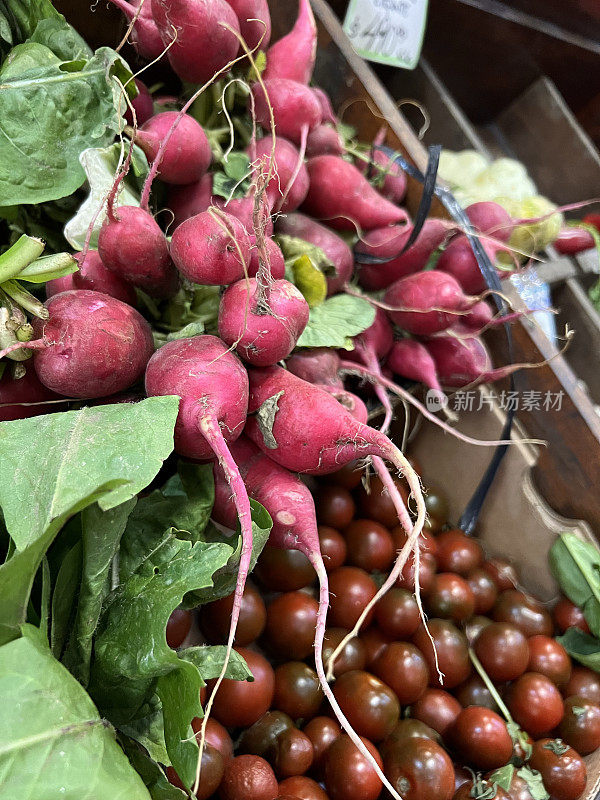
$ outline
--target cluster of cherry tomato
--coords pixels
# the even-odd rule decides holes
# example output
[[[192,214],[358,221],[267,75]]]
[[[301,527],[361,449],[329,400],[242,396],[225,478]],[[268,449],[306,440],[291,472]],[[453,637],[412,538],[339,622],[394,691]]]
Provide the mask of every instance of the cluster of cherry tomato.
[[[542,781],[552,800],[577,800],[587,788],[584,756],[600,747],[600,675],[574,663],[552,635],[573,626],[588,630],[581,610],[563,597],[551,611],[518,589],[518,577],[510,562],[486,558],[478,541],[447,525],[447,504],[441,492],[428,491],[429,526],[420,542],[420,585],[429,631],[423,626],[414,594],[414,561],[409,560],[397,585],[379,602],[358,637],[351,639],[335,661],[333,692],[343,712],[404,800],[487,800],[536,800],[526,775]],[[198,800],[214,796],[224,800],[370,800],[387,796],[376,773],[340,727],[324,698],[314,668],[313,641],[318,606],[314,589],[316,576],[304,554],[266,547],[245,592],[235,644],[255,677],[253,683],[226,680],[217,693],[208,725]],[[368,492],[361,482],[361,472],[349,467],[319,485],[315,497],[323,557],[329,573],[331,600],[324,652],[325,662],[353,625],[389,570],[406,537],[392,504],[377,478],[372,478]],[[207,643],[225,643],[232,605],[231,596],[201,608],[198,623]],[[168,623],[167,638],[172,647],[179,646],[191,628],[190,612],[177,611]],[[494,782],[493,772],[512,762],[516,765],[506,790]],[[178,778],[170,768],[169,779],[178,785]]]

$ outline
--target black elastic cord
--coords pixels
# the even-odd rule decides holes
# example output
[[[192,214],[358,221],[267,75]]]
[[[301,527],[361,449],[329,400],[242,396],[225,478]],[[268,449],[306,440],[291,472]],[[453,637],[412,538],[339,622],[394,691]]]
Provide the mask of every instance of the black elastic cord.
[[[435,184],[433,192],[441,201],[454,220],[464,229],[472,248],[482,275],[488,288],[496,293],[501,292],[501,283],[497,273],[478,237],[471,233],[471,223],[465,212],[449,190]],[[482,478],[459,520],[459,527],[468,535],[472,535],[485,500],[509,445],[498,445],[490,462]],[[424,176],[400,154],[383,145],[378,147],[410,176],[424,183]],[[506,418],[501,435],[501,439],[509,439],[514,419],[514,409],[511,405],[507,411]],[[510,327],[506,322],[503,326],[507,337],[509,362],[514,362],[514,352],[512,332]],[[507,308],[505,302],[498,294],[494,294],[495,303],[501,316],[507,315]],[[515,376],[510,374],[510,391],[515,392]]]
[[[391,257],[383,258],[362,252],[357,249],[361,243],[356,244],[354,255],[355,262],[361,264],[380,264],[387,263],[399,257],[413,245],[419,235],[431,209],[431,204],[435,193],[437,174],[442,145],[434,145],[429,148],[429,156],[426,171],[424,176],[418,171],[419,179],[423,184],[423,191],[410,235],[401,249]],[[383,151],[388,156],[389,148],[377,145],[373,149]]]

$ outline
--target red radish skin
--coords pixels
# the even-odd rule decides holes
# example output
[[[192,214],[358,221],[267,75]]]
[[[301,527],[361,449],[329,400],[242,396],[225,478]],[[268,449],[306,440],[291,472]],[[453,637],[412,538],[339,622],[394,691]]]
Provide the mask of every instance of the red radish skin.
[[[407,179],[405,173],[397,163],[382,151],[377,149],[377,145],[383,145],[386,137],[386,129],[384,125],[376,136],[373,142],[374,147],[371,158],[374,165],[369,165],[366,171],[370,173],[380,188],[381,194],[392,202],[398,204],[404,199],[407,186]]]
[[[262,451],[279,464],[295,471],[317,474],[332,473],[348,462],[369,455],[389,459],[406,477],[417,506],[417,519],[384,587],[397,579],[417,541],[425,520],[425,508],[418,477],[400,451],[381,433],[357,421],[328,393],[298,378],[280,367],[249,370],[250,390],[249,414],[245,432]],[[372,764],[372,759],[338,706],[326,681],[323,689],[340,722],[355,744]],[[378,767],[378,775],[395,798],[399,796]],[[406,509],[397,509],[401,515]],[[380,589],[377,599],[382,595]]]
[[[281,250],[273,239],[267,237],[265,240],[265,245],[267,256],[269,260],[269,271],[273,280],[283,279],[285,275],[285,260]],[[260,267],[260,254],[257,246],[255,236],[250,236],[251,240],[253,240],[248,271],[249,277],[256,277]]]
[[[476,294],[482,292],[488,287],[480,269],[471,245],[467,237],[463,235],[459,235],[452,240],[441,254],[436,264],[436,269],[446,272],[454,277],[465,291],[470,294]],[[493,266],[496,262],[497,254],[504,249],[484,239],[481,243]],[[500,278],[506,277],[511,273],[507,271],[497,271]]]
[[[300,143],[304,133],[316,128],[322,122],[322,113],[320,103],[308,87],[295,81],[287,79],[263,79],[264,89],[259,83],[253,84],[252,91],[256,119],[259,125],[268,130],[271,126],[270,110],[264,92],[266,90],[272,109],[276,132],[278,136],[282,136],[296,144]]]
[[[90,249],[83,260],[80,253],[74,255],[79,264],[79,270],[69,276],[46,282],[46,289],[47,297],[69,289],[88,289],[108,295],[130,305],[136,305],[136,294],[132,285],[123,279],[117,274],[107,269],[103,263],[98,252]]]
[[[318,385],[323,389],[334,397],[353,418],[363,424],[367,423],[369,414],[368,410],[364,402],[356,395],[346,390],[326,385]]]
[[[485,345],[478,336],[463,336],[445,335],[437,337],[433,337],[426,342],[426,346],[435,363],[440,382],[444,385],[459,388],[472,384],[500,379],[519,367],[515,365],[497,369],[493,368],[491,357]]]
[[[201,729],[198,772],[213,700],[224,677],[234,641],[246,581],[250,566],[253,539],[250,504],[245,486],[227,443],[238,438],[243,429],[248,400],[248,376],[239,360],[216,336],[203,335],[169,342],[154,354],[146,369],[145,384],[148,396],[179,395],[181,399],[175,430],[175,449],[180,455],[197,459],[216,458],[223,470],[231,489],[241,526],[242,548],[231,617],[231,622],[224,665],[206,706]],[[197,771],[196,783],[200,777]]]
[[[250,235],[254,235],[254,227],[253,220],[255,201],[254,195],[250,195],[242,198],[234,198],[227,202],[222,198],[213,198],[213,204],[217,207],[238,219],[244,226],[246,230]],[[270,237],[273,232],[273,224],[271,218],[269,217],[265,231],[265,236]],[[267,204],[269,207],[269,214],[271,210],[270,201],[267,196]]]
[[[338,123],[338,120],[333,109],[329,95],[322,89],[317,87],[313,87],[313,92],[319,101],[322,110],[323,122],[328,123],[335,127]]]
[[[309,159],[307,165],[310,181],[310,187],[302,209],[317,219],[326,220],[331,227],[342,230],[368,230],[408,220],[407,212],[391,203],[378,193],[354,165],[335,155],[322,155]]]
[[[135,22],[130,38],[131,43],[141,57],[150,60],[156,60],[165,50],[161,36],[150,9],[150,1],[146,0]],[[124,13],[129,24],[136,15],[139,3],[130,3],[125,0],[108,0]]]
[[[172,128],[169,140],[158,165],[158,177],[167,184],[185,185],[199,180],[207,171],[212,159],[211,149],[202,126],[189,114],[180,115],[178,111],[165,111],[153,116],[139,128],[134,137],[134,141],[145,153],[150,164],[156,160],[160,146]]]
[[[213,212],[207,211],[193,216],[177,227],[171,239],[170,252],[175,265],[183,277],[192,282],[203,285],[227,285],[242,279],[247,271],[250,259],[251,241],[242,223],[235,217],[224,212]]]
[[[241,35],[250,51],[259,46],[261,50],[267,49],[271,36],[271,19],[267,0],[227,0],[228,4],[232,7],[238,19]]]
[[[65,276],[51,280],[46,282],[45,286],[46,292],[46,297],[49,298],[62,292],[72,290],[75,288],[73,284],[73,273]]]
[[[442,219],[430,218],[425,221],[422,229],[413,245],[400,255],[387,262],[380,264],[360,264],[358,275],[360,285],[371,291],[386,288],[401,278],[422,270],[433,253],[442,244],[448,233],[448,223]],[[382,258],[389,258],[400,252],[409,238],[413,226],[405,225],[388,229],[384,228],[371,231],[356,246],[356,253],[364,253]]]
[[[554,240],[553,245],[557,252],[564,255],[573,255],[596,247],[594,238],[590,232],[584,228],[568,227],[561,230],[557,238]]]
[[[401,376],[424,384],[436,393],[437,397],[445,404],[446,399],[438,380],[435,362],[424,344],[413,339],[402,339],[395,342],[387,358],[387,363],[394,373]]]
[[[343,239],[332,231],[304,214],[293,213],[279,219],[277,225],[277,232],[302,239],[320,248],[333,265],[336,271],[336,275],[332,277],[327,277],[328,296],[339,292],[342,288],[351,278],[354,266],[352,251]]]
[[[245,361],[256,366],[269,366],[287,357],[293,349],[308,321],[309,307],[303,296],[293,284],[285,280],[277,280],[264,287],[260,287],[255,277],[232,284],[225,292],[220,303],[218,324],[219,334],[225,343],[235,348],[237,352]]]
[[[269,79],[288,79],[304,84],[308,84],[312,76],[316,57],[317,39],[317,31],[314,17],[309,0],[299,0],[299,7],[298,16],[293,28],[289,33],[269,48],[267,52],[267,65],[262,78]]]
[[[399,280],[389,287],[384,297],[384,301],[387,306],[406,310],[388,310],[388,315],[394,323],[404,330],[417,335],[428,336],[447,329],[460,318],[461,312],[466,311],[475,304],[476,300],[465,295],[457,281],[449,274],[435,270],[413,274]]]
[[[308,191],[309,183],[308,173],[298,149],[292,143],[281,136],[277,136],[275,147],[273,169],[274,175],[267,187],[267,193],[274,209],[286,214],[298,208],[304,200]],[[255,143],[255,155],[251,156],[253,160],[264,157],[271,157],[273,146],[272,136],[264,136]]]
[[[309,132],[307,139],[306,152],[307,157],[311,158],[319,155],[343,155],[344,151],[344,144],[342,139],[336,129],[329,124],[321,124]]]
[[[168,192],[167,207],[173,214],[173,229],[177,228],[180,224],[191,217],[208,210],[212,201],[213,177],[211,173],[206,173],[200,180],[193,183],[182,185],[171,185]]]
[[[287,369],[293,374],[305,381],[315,384],[328,386],[334,389],[343,389],[343,383],[338,374],[340,367],[340,358],[334,350],[329,348],[312,348],[294,353],[286,362]]]
[[[170,45],[167,56],[171,66],[180,79],[188,82],[202,84],[210,79],[236,57],[239,47],[239,39],[227,26],[239,34],[240,27],[237,16],[231,6],[224,0],[151,0],[152,14],[165,46]]]
[[[108,215],[100,230],[98,242],[98,251],[104,265],[123,279],[156,297],[170,297],[177,291],[179,283],[176,271],[170,257],[166,238],[152,216],[144,209],[133,206],[121,206],[113,210],[109,208]]]
[[[484,299],[475,304],[465,316],[461,320],[462,325],[473,331],[476,331],[487,326],[493,322],[494,318],[494,313],[490,305]]]
[[[50,390],[39,381],[33,366],[33,362],[31,360],[27,365],[25,375],[18,379],[12,378],[10,369],[5,369],[0,381],[0,422],[22,419],[50,413],[54,411],[63,410],[66,406],[48,404],[43,401],[60,399],[59,395]]]
[[[493,238],[501,242],[508,242],[515,226],[513,220],[504,208],[498,204],[491,201],[481,201],[470,205],[466,209],[466,213],[473,227],[476,230],[482,233],[488,234]]]
[[[45,304],[49,314],[48,320],[34,319],[34,340],[19,346],[35,350],[33,365],[40,382],[49,389],[66,397],[89,399],[115,394],[129,388],[141,377],[154,348],[151,330],[145,319],[132,307],[107,295],[88,290],[71,290],[51,297]],[[0,358],[16,347],[12,346],[0,353]]]
[[[145,84],[140,80],[136,78],[135,81],[136,88],[138,89],[138,95],[130,101],[135,113],[137,127],[142,125],[154,114],[154,101]],[[124,117],[129,125],[133,125],[133,115],[131,109],[128,107]]]

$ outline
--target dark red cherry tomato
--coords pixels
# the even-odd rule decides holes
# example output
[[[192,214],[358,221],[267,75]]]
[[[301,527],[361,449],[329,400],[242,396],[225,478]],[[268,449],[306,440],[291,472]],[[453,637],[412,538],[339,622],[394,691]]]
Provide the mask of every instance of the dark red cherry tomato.
[[[351,800],[377,800],[382,788],[382,782],[369,762],[353,743],[347,735],[343,734],[334,741],[328,749],[325,758],[325,775],[324,780],[327,794],[330,800],[350,800],[349,791],[351,789]],[[363,742],[381,769],[383,766],[380,755],[374,745],[366,739],[361,737]]]
[[[464,631],[470,645],[473,646],[480,632],[486,627],[492,623],[492,620],[485,616],[477,615],[467,621],[464,626]]]
[[[306,555],[298,550],[291,550],[278,548],[267,545],[263,550],[258,560],[253,574],[265,588],[272,591],[283,592],[295,591],[311,585],[316,579],[316,574]]]
[[[291,661],[278,666],[275,670],[275,688],[273,702],[274,707],[286,713],[294,719],[309,719],[317,713],[322,703],[323,693],[316,672],[309,666],[303,662]]]
[[[344,648],[336,658],[334,666],[333,674],[338,677],[348,671],[365,668],[366,660],[366,653],[364,645],[361,639],[357,637],[354,637],[347,642]],[[323,647],[323,663],[327,667],[330,658],[334,651],[344,638],[349,631],[344,628],[327,628],[325,632]]]
[[[467,680],[455,689],[454,693],[456,698],[462,707],[475,706],[483,707],[498,712],[498,707],[490,691],[480,677],[475,673],[470,676]]]
[[[451,621],[433,618],[428,621],[428,627],[433,643],[424,627],[420,626],[413,637],[413,643],[422,651],[429,668],[429,686],[441,686],[438,669],[443,673],[444,677],[443,685],[445,689],[451,689],[463,682],[469,675],[471,671],[471,666],[468,653],[468,644],[465,636]],[[437,653],[437,668],[433,644]]]
[[[378,627],[372,627],[367,630],[358,637],[364,646],[365,656],[365,662],[364,666],[368,669],[371,669],[376,660],[379,656],[392,641],[395,637],[386,636]]]
[[[553,623],[550,614],[539,602],[519,591],[513,589],[504,591],[500,594],[492,610],[491,616],[496,621],[509,623],[520,629],[527,638],[536,635],[553,636]]]
[[[570,657],[562,645],[553,638],[541,635],[535,635],[528,640],[529,656],[528,671],[543,674],[559,687],[563,686],[568,682],[571,672],[571,661]]]
[[[200,782],[195,796],[200,800],[206,800],[213,795],[221,783],[225,769],[225,763],[219,751],[214,748],[211,744],[206,743],[203,750],[201,764],[201,773]],[[169,782],[179,788],[184,789],[184,785],[175,771],[173,767],[168,767],[166,771]]]
[[[457,623],[462,622],[472,616],[475,608],[475,599],[472,591],[465,579],[455,573],[443,572],[435,575],[426,597],[426,609],[431,616],[451,620]]]
[[[433,533],[438,533],[448,520],[449,508],[447,499],[444,493],[436,487],[430,485],[425,495],[425,505],[428,517],[427,529]]]
[[[522,632],[516,626],[506,623],[496,622],[488,625],[481,631],[474,643],[474,651],[490,678],[494,681],[499,683],[516,679],[526,671],[529,659],[529,652],[527,640]]]
[[[294,727],[282,732],[277,738],[268,752],[267,756],[274,769],[277,776],[280,780],[297,775],[302,775],[308,771],[312,764],[314,756],[312,742],[305,733]]]
[[[437,542],[436,538],[430,531],[424,530],[418,538],[419,549],[423,554],[428,553],[435,558],[437,551]],[[397,551],[401,550],[405,546],[408,536],[403,526],[399,525],[392,529],[391,534]]]
[[[394,587],[388,591],[375,607],[375,617],[378,627],[384,635],[397,640],[403,640],[411,637],[416,631],[420,623],[420,615],[414,595],[407,590]]]
[[[494,769],[504,765],[509,762],[513,751],[513,743],[505,723],[500,716],[490,709],[470,706],[462,710],[454,722],[447,730],[446,739],[465,762],[479,769],[486,770]]]
[[[388,530],[377,521],[365,519],[358,519],[352,521],[344,530],[343,534],[347,544],[347,563],[363,569],[368,572],[376,571],[383,572],[389,569],[395,555],[395,549],[392,537]]]
[[[340,725],[334,720],[329,717],[319,716],[310,720],[303,728],[304,732],[312,742],[314,755],[313,765],[313,769],[320,776],[324,762],[324,758],[327,751],[331,744],[341,735],[342,731]]]
[[[225,764],[233,758],[233,743],[231,737],[225,727],[219,723],[216,719],[210,717],[206,726],[206,733],[205,738],[206,742],[220,752]],[[202,720],[197,717],[192,720],[192,727],[196,735],[197,740],[200,741],[200,735]]]
[[[378,476],[372,475],[369,480],[368,491],[363,484],[358,488],[356,495],[361,515],[369,519],[375,520],[387,528],[392,528],[400,523],[393,503],[387,490]],[[396,479],[395,483],[405,503],[408,501],[408,491],[404,481]]]
[[[566,597],[562,597],[557,603],[553,610],[553,615],[554,621],[561,634],[571,627],[576,627],[589,634],[589,628],[582,611],[579,607],[574,604]]]
[[[527,672],[509,686],[506,699],[508,707],[515,721],[534,738],[538,738],[556,727],[562,719],[564,712],[562,698],[555,684],[543,675]]]
[[[365,736],[374,742],[381,741],[392,731],[398,721],[400,710],[398,700],[391,688],[373,675],[361,670],[353,670],[340,676],[334,684],[333,691],[340,707],[352,726],[360,736]]]
[[[364,609],[377,592],[377,586],[371,577],[363,570],[357,567],[343,566],[331,572],[329,576],[330,604],[328,622],[332,625],[352,629]],[[373,611],[371,611],[365,622],[365,627],[372,621]]]
[[[384,763],[385,773],[392,785],[404,800],[450,800],[454,793],[454,769],[449,757],[439,744],[429,738],[409,738],[400,743],[399,747],[387,749]]]
[[[318,529],[319,540],[322,558],[327,572],[331,572],[344,564],[346,559],[347,550],[346,541],[339,531],[328,526],[320,525]]]
[[[235,639],[236,645],[247,646],[257,639],[263,631],[266,623],[266,608],[261,596],[257,589],[248,582],[244,590]],[[234,593],[203,607],[201,617],[201,627],[209,643],[216,644],[224,643],[228,640],[234,597]]]
[[[429,675],[427,664],[420,650],[413,644],[398,641],[390,644],[377,659],[373,665],[372,672],[394,691],[401,705],[409,705],[417,700],[427,688]]]
[[[363,461],[357,460],[350,462],[336,472],[324,477],[324,480],[329,483],[333,483],[346,489],[351,490],[357,487],[361,481],[364,470]]]
[[[518,581],[518,577],[515,568],[510,562],[503,559],[493,558],[483,562],[482,567],[490,576],[495,583],[499,592],[516,588]]]
[[[583,756],[590,754],[600,747],[600,706],[589,701],[582,697],[574,696],[564,701],[564,715],[557,732],[561,739]]]
[[[433,729],[424,723],[416,719],[407,718],[399,720],[391,734],[381,743],[379,748],[381,756],[385,761],[388,751],[401,746],[404,741],[410,738],[427,738],[431,739],[437,743],[442,744],[441,736]]]
[[[318,524],[329,526],[338,530],[345,528],[351,521],[355,515],[356,507],[352,496],[348,490],[340,486],[323,484],[319,488],[315,500]]]
[[[305,776],[293,776],[282,781],[279,786],[280,793],[279,797],[285,797],[294,798],[294,800],[329,800],[326,793],[317,782],[310,778]]]
[[[274,691],[274,675],[272,667],[266,659],[259,653],[243,648],[235,647],[236,651],[244,658],[254,678],[253,682],[225,679],[220,686],[214,699],[213,710],[214,717],[226,727],[250,726],[264,714],[270,707]]]
[[[312,653],[318,609],[318,603],[314,598],[303,592],[288,592],[274,599],[267,609],[267,619],[264,635],[264,641],[270,652],[282,658],[286,657],[290,659],[304,659]]]
[[[494,606],[498,593],[496,585],[490,576],[485,570],[478,568],[469,574],[466,578],[466,580],[474,595],[475,601],[475,614],[481,615],[485,614]]]
[[[587,771],[584,761],[578,753],[560,740],[542,739],[533,744],[533,752],[529,764],[533,769],[540,772],[545,787],[550,794],[553,800],[577,800],[584,792],[587,780]]]
[[[166,630],[166,638],[168,646],[173,649],[179,648],[186,638],[191,628],[193,613],[189,610],[178,608],[173,611],[167,623]]]
[[[262,715],[258,720],[242,732],[238,746],[241,753],[247,753],[264,757],[280,735],[285,731],[294,727],[293,721],[288,715],[281,711],[271,710]]]
[[[261,757],[253,755],[240,755],[233,759],[227,767],[219,789],[219,797],[223,800],[273,800],[277,797],[279,790],[276,777],[269,763]]]
[[[437,568],[436,559],[430,553],[423,553],[420,558],[419,581],[421,593],[426,594],[431,588]],[[397,585],[401,588],[405,588],[411,592],[415,592],[415,565],[414,556],[410,555],[408,560],[398,578]]]
[[[436,556],[439,570],[445,572],[453,572],[463,576],[466,576],[481,565],[483,561],[483,552],[479,543],[471,537],[467,536],[458,528],[440,533],[436,539],[437,549]]]
[[[563,696],[568,697],[578,695],[600,706],[600,675],[597,673],[585,667],[578,665],[574,665],[571,672],[571,676],[568,682],[562,689]]]
[[[458,700],[447,692],[441,689],[429,688],[423,694],[411,707],[410,712],[413,718],[421,721],[443,736],[449,727],[463,710]]]

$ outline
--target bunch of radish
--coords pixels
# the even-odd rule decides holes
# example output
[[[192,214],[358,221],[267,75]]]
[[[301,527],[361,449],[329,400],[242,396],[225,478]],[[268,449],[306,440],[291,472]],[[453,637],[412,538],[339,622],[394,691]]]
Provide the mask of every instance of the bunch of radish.
[[[320,583],[320,602],[314,642],[317,668],[322,688],[343,727],[395,798],[399,796],[342,712],[325,676],[321,657],[329,597],[311,495],[298,475],[326,475],[360,459],[370,461],[390,495],[407,537],[389,577],[364,612],[362,619],[400,574],[417,543],[426,515],[419,479],[404,455],[386,436],[393,418],[389,392],[407,393],[390,380],[391,373],[425,384],[441,396],[444,389],[502,376],[515,367],[495,370],[478,331],[493,322],[491,309],[481,298],[486,287],[466,235],[443,219],[429,218],[413,244],[405,250],[413,226],[407,211],[400,206],[407,180],[397,166],[378,151],[373,157],[347,152],[327,93],[310,85],[316,54],[316,27],[309,0],[299,0],[299,17],[290,33],[269,48],[270,18],[266,0],[112,0],[133,23],[132,42],[143,58],[164,57],[181,81],[202,85],[229,72],[238,60],[255,80],[247,90],[247,115],[254,127],[243,148],[250,162],[247,194],[226,199],[214,193],[215,133],[191,116],[193,97],[177,111],[152,111],[149,93],[140,80],[129,118],[129,139],[144,151],[151,168],[138,205],[118,205],[119,190],[128,166],[116,177],[95,251],[87,247],[78,256],[79,272],[47,284],[46,319],[36,319],[34,339],[19,346],[33,353],[26,380],[6,376],[0,383],[1,400],[13,416],[18,403],[56,398],[95,400],[129,390],[143,379],[146,395],[179,395],[181,402],[175,433],[175,451],[184,458],[214,462],[217,500],[214,517],[231,528],[239,521],[244,543],[226,647],[231,652],[250,563],[253,539],[250,497],[262,503],[273,519],[271,546],[302,551],[314,567]],[[322,278],[324,297],[357,292],[377,306],[373,324],[354,338],[354,350],[340,354],[334,348],[296,349],[311,316],[311,305],[293,278],[281,247],[288,237],[318,251],[331,266]],[[154,351],[151,327],[177,295],[193,286],[220,287],[215,332],[175,338]],[[492,260],[504,250],[513,222],[500,205],[479,202],[466,211]],[[380,430],[368,426],[366,404],[343,385],[348,374],[367,376],[387,414]],[[411,492],[411,514],[390,473],[388,464],[404,475]],[[172,215],[154,216],[154,179]],[[267,52],[263,74],[254,59],[259,49]],[[211,705],[209,698],[201,734],[202,747]],[[434,269],[425,268],[444,246]],[[18,348],[13,344],[0,353],[7,356]],[[368,293],[385,290],[378,301]],[[349,286],[354,275],[360,288]]]

